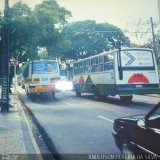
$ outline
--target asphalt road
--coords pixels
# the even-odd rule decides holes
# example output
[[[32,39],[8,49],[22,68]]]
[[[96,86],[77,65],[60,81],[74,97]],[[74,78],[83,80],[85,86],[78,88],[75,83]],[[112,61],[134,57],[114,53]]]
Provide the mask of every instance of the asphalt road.
[[[112,131],[113,123],[114,119],[121,117],[138,114],[145,114],[151,109],[154,104],[158,103],[159,98],[155,97],[141,96],[136,95],[133,99],[133,102],[129,104],[126,104],[121,101],[118,96],[113,98],[111,97],[106,98],[106,100],[102,101],[98,101],[94,100],[92,95],[84,95],[80,98],[76,97],[74,91],[66,92],[56,92],[56,99],[52,100],[49,97],[48,99],[42,98],[44,99],[37,98],[34,102],[28,99],[24,91],[18,86],[18,92],[20,93],[21,97],[24,102],[31,110],[34,114],[36,118],[44,129],[55,146],[58,153],[61,154],[119,154],[120,152],[115,145],[113,136],[112,135]]]

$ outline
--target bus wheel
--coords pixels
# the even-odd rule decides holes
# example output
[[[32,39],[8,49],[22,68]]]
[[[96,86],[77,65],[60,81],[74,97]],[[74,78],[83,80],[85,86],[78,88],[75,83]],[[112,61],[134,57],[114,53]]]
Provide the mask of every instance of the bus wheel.
[[[94,93],[94,100],[100,100],[100,96],[95,90]]]
[[[129,95],[131,96],[120,96],[120,99],[125,102],[129,102],[128,103],[132,101],[133,95]]]
[[[76,95],[77,97],[81,97],[81,92],[77,90],[76,91]]]
[[[55,92],[52,92],[52,98],[55,99]]]

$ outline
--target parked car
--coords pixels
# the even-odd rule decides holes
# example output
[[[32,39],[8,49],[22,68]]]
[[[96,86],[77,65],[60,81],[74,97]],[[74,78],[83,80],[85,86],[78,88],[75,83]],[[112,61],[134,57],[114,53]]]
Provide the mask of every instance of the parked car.
[[[148,114],[144,115],[135,115],[133,116],[116,119],[114,122],[112,134],[113,134],[117,146],[121,151],[121,153],[125,153],[128,155],[134,155],[136,160],[136,155],[137,156],[143,156],[142,158],[147,159],[152,158],[160,159],[160,101],[158,104],[154,106]]]

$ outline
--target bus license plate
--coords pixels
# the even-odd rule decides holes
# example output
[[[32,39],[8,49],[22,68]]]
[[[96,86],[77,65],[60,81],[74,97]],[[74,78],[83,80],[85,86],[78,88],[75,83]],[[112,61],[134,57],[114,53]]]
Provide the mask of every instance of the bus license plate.
[[[48,84],[50,82],[48,78],[41,78],[41,82],[40,80],[41,84]]]
[[[144,86],[140,85],[136,85],[135,87],[138,88],[142,88]]]

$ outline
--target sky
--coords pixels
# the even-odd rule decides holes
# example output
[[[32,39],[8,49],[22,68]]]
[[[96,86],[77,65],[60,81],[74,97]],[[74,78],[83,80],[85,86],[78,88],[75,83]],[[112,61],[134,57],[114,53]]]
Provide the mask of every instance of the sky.
[[[146,19],[152,17],[156,19],[158,19],[158,11],[157,0],[58,0],[59,4],[72,12],[73,17],[72,20],[74,21],[79,20],[92,19],[97,21],[98,22],[107,22],[113,24],[114,24],[119,27],[124,27],[127,23],[128,21],[136,19],[141,19],[139,18]]]
[[[98,23],[109,23],[114,25],[123,30],[127,28],[129,24],[137,21],[141,19],[142,20],[150,20],[150,17],[152,17],[154,21],[158,22],[159,21],[158,8],[158,0],[57,0],[58,4],[62,7],[64,7],[72,13],[72,18],[70,18],[70,22],[77,21],[85,20],[87,19],[94,20]],[[26,3],[31,7],[33,8],[35,4],[40,3],[43,1],[41,0],[20,0],[22,1]],[[4,7],[3,6],[4,0],[0,0],[0,8]],[[19,0],[9,0],[10,4],[11,5]]]

